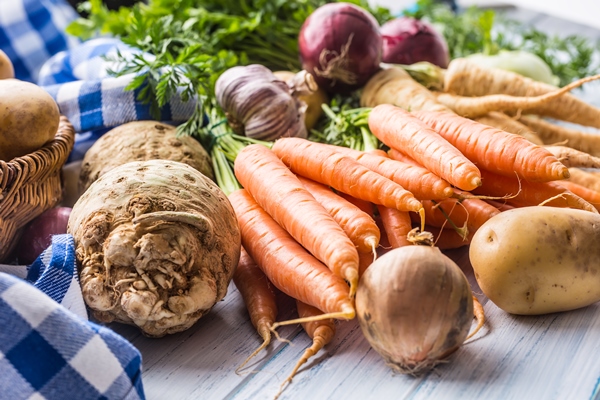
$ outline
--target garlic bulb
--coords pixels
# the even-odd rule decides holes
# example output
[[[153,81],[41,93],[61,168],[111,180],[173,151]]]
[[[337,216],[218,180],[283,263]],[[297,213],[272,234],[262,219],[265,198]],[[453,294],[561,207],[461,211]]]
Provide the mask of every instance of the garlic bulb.
[[[230,125],[235,132],[252,138],[269,141],[282,137],[296,137],[307,138],[307,133],[304,123],[304,113],[306,105],[290,94],[290,89],[286,83],[276,78],[274,74],[267,68],[261,65],[254,64],[246,66],[238,66],[228,69],[217,80],[215,90],[218,103],[226,113]]]
[[[436,247],[424,245],[410,245],[391,250],[373,262],[365,272],[359,283],[356,296],[356,312],[363,333],[371,345],[384,359],[389,366],[399,373],[416,375],[431,369],[460,347],[467,337],[474,315],[472,292],[465,276],[459,267]]]

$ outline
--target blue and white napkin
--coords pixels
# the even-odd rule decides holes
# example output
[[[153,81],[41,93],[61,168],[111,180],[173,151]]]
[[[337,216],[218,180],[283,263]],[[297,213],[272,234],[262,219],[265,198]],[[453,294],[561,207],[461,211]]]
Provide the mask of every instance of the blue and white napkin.
[[[88,321],[79,283],[75,258],[75,247],[72,235],[54,235],[51,246],[27,269],[26,280],[0,271],[0,399],[45,399],[50,400],[91,399],[145,399],[141,371],[142,362],[140,352],[125,339],[109,329]],[[14,265],[11,272],[17,271]]]

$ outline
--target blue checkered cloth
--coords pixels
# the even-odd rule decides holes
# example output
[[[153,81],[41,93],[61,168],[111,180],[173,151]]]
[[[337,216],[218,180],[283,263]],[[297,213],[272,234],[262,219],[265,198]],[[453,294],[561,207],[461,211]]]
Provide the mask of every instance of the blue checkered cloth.
[[[64,32],[65,27],[78,16],[75,10],[64,0],[0,0],[0,50],[5,52],[14,65],[16,78],[24,81],[36,82],[41,67],[50,57],[59,52],[69,49],[78,45],[80,41]]]
[[[29,267],[26,280],[0,271],[0,327],[0,384],[0,399],[45,399],[52,400],[89,399],[145,399],[141,376],[141,354],[129,342],[109,329],[88,321],[79,286],[75,261],[75,246],[71,235],[55,235],[50,247]]]
[[[111,61],[118,52],[127,57],[139,54],[139,50],[131,48],[114,38],[98,38],[87,41],[76,47],[59,53],[50,58],[42,67],[37,83],[51,94],[58,103],[61,113],[67,116],[77,132],[75,145],[68,162],[79,160],[97,139],[112,128],[131,121],[156,119],[151,113],[149,103],[137,99],[141,89],[125,90],[136,75],[130,74],[118,77],[110,76],[108,70],[119,70],[119,65]],[[161,110],[160,121],[177,123],[188,121],[196,107],[195,98],[183,103],[180,96],[174,96]],[[143,55],[151,59],[151,54]]]

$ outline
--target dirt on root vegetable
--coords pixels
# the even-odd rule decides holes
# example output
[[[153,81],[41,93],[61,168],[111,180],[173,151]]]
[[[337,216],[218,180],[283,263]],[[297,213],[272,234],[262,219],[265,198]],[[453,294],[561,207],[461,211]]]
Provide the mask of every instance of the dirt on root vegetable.
[[[186,164],[167,160],[150,160],[142,162],[132,162],[113,168],[95,181],[74,205],[69,221],[68,232],[74,236],[83,296],[94,317],[103,322],[117,321],[138,326],[146,336],[157,337],[185,330],[191,326],[225,296],[240,255],[241,237],[235,214],[225,194],[206,176]]]

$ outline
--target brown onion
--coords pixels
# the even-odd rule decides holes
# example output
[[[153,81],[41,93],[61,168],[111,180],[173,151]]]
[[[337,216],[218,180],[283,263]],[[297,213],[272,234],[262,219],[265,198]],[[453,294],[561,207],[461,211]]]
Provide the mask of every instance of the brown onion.
[[[473,299],[469,284],[462,270],[436,247],[424,245],[410,245],[391,250],[379,258],[369,266],[360,280],[356,296],[356,305],[357,317],[364,335],[373,348],[381,355],[389,366],[399,373],[417,375],[431,369],[460,347],[466,339],[473,319]]]

